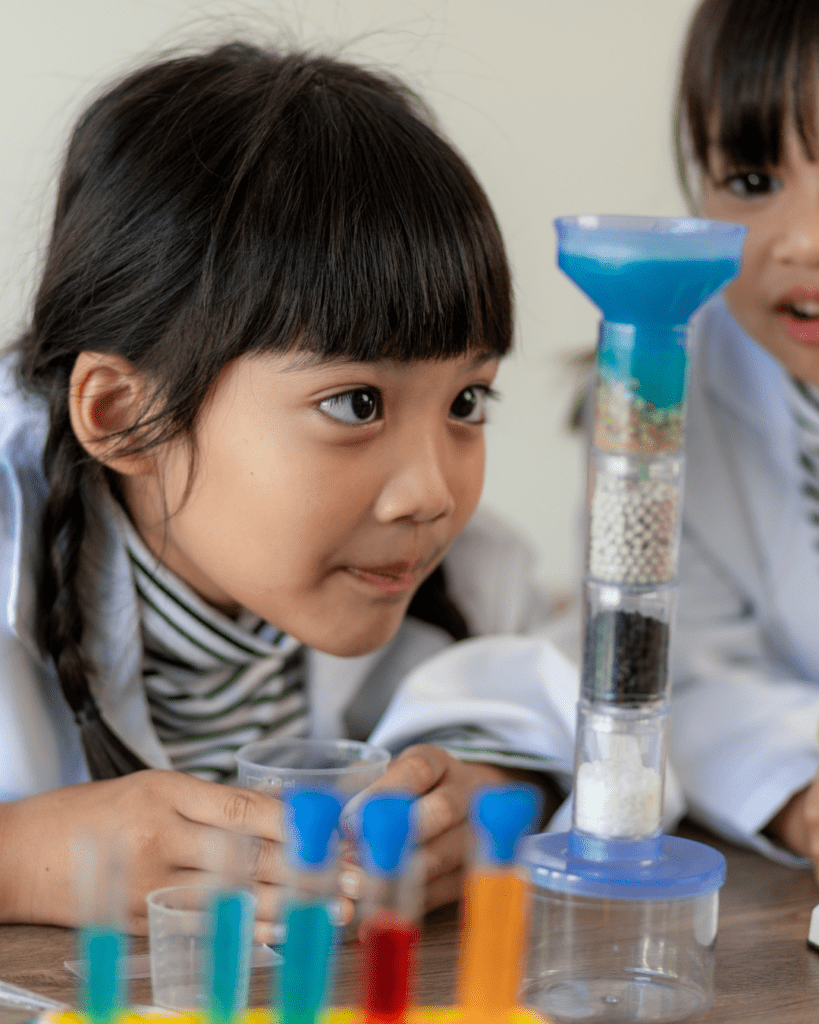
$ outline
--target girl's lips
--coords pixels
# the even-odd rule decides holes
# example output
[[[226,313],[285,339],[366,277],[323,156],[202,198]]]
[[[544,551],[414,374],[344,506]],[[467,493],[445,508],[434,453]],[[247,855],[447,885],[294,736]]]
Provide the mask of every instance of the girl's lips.
[[[819,318],[808,319],[796,316],[788,310],[783,310],[781,314],[783,325],[786,331],[794,340],[806,344],[819,346]]]
[[[783,325],[787,333],[796,341],[811,345],[819,345],[819,291],[812,288],[796,287],[784,295],[776,305],[776,309],[782,318]]]
[[[346,571],[356,578],[375,587],[388,594],[403,594],[415,588],[419,578],[419,571],[396,572],[384,570],[365,569],[349,566]]]

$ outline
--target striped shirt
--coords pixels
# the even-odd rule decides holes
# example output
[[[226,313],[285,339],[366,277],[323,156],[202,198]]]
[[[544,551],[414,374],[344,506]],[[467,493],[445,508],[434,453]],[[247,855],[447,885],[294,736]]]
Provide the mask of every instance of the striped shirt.
[[[305,683],[304,645],[247,611],[234,620],[204,602],[148,550],[128,520],[122,526],[140,606],[143,647],[143,682],[154,728],[174,768],[210,781],[230,781],[236,775],[235,752],[242,744],[272,736],[306,736],[309,725],[309,706]]]
[[[802,479],[801,490],[803,495],[807,500],[808,517],[813,525],[819,527],[819,391],[812,386],[792,379],[788,397],[797,430],[796,441],[799,465]],[[819,529],[814,547],[819,551]]]

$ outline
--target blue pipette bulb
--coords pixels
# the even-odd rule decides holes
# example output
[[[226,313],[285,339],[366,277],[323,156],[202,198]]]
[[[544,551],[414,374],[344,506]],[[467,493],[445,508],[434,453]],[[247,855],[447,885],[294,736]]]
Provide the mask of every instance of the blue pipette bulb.
[[[677,407],[683,402],[686,370],[685,325],[696,310],[739,272],[745,226],[690,218],[587,216],[560,218],[555,222],[558,236],[558,265],[603,312],[599,361],[601,370],[658,409]]]
[[[399,875],[404,869],[413,847],[414,835],[412,816],[413,797],[410,793],[392,792],[372,795],[363,805],[360,817],[361,852],[365,868],[372,873],[390,877]]]
[[[333,853],[331,841],[335,836],[343,803],[335,793],[322,789],[305,788],[293,791],[285,797],[285,805],[289,820],[287,843],[288,858],[294,867],[315,871],[323,868]]]
[[[521,840],[533,827],[542,804],[540,794],[532,786],[519,785],[513,786],[486,787],[476,793],[471,805],[471,818],[478,846],[478,854],[482,861],[497,865],[510,865],[514,863]]]

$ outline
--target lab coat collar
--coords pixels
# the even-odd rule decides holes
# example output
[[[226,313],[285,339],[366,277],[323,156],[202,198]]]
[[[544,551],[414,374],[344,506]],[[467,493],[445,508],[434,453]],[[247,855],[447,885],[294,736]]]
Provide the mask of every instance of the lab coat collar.
[[[702,369],[705,379],[705,389],[715,401],[740,421],[758,433],[765,447],[775,452],[782,451],[782,444],[789,444],[793,427],[792,419],[781,397],[788,386],[787,375],[776,360],[741,328],[728,309],[722,297],[718,296],[709,302],[695,318],[691,329],[692,361],[702,360]]]

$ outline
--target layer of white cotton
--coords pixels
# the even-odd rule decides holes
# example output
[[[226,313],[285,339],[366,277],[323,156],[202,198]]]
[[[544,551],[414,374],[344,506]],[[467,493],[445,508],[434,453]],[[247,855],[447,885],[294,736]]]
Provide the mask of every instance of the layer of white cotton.
[[[618,735],[609,746],[609,756],[599,760],[586,761],[579,766],[575,782],[575,796],[574,822],[576,829],[596,836],[608,838],[635,838],[648,836],[660,826],[662,791],[662,779],[658,770],[643,765],[638,741],[634,736]]]

